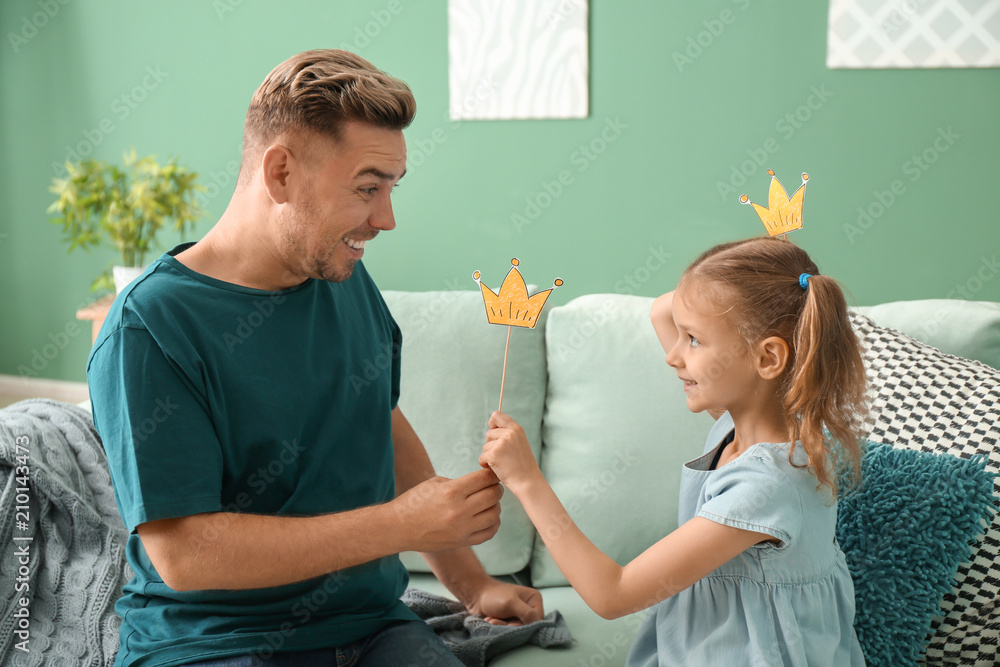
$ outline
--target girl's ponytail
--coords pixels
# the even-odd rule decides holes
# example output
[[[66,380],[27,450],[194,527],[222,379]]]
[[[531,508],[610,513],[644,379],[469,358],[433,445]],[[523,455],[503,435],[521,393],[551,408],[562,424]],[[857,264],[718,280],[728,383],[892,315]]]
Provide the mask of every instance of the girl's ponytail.
[[[786,424],[792,441],[800,440],[813,466],[818,482],[827,486],[836,494],[836,472],[829,464],[827,444],[823,431],[825,426],[833,442],[839,443],[840,452],[830,452],[837,463],[857,471],[860,459],[859,435],[864,417],[865,372],[859,343],[848,318],[847,305],[839,284],[828,276],[812,275],[800,281],[807,284],[801,313],[794,331],[792,368],[788,374],[785,396]]]

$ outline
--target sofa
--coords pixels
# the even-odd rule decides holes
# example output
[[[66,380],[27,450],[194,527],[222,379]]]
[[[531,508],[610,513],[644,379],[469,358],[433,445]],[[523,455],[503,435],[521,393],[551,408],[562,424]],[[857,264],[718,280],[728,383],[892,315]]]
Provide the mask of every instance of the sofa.
[[[502,408],[523,425],[545,475],[584,533],[622,564],[677,527],[677,485],[682,463],[699,455],[712,420],[706,414],[690,414],[674,372],[667,365],[648,319],[652,298],[597,293],[544,309],[535,329],[512,329]],[[854,324],[865,345],[872,409],[868,436],[899,449],[916,449],[975,462],[996,473],[1000,466],[1000,303],[926,299],[855,309]],[[403,332],[401,408],[422,439],[439,474],[453,478],[477,469],[488,416],[499,406],[506,328],[488,324],[480,291],[386,292],[382,294]],[[496,666],[597,667],[623,664],[645,612],[610,621],[599,618],[567,584],[512,493],[502,497],[502,524],[495,538],[474,548],[488,573],[539,588],[547,612],[558,610],[576,641],[570,647],[544,649],[530,644],[507,651],[489,663]],[[946,591],[934,599],[935,616],[928,635],[924,664],[997,665],[1000,526],[995,516],[976,525],[960,562],[946,567]],[[410,586],[434,593],[448,594],[416,553],[401,555],[411,573]],[[91,469],[86,475],[106,517],[115,514],[106,475]],[[110,608],[114,595],[105,600],[105,654],[116,644]],[[861,555],[876,560],[886,540],[881,539]],[[899,529],[890,542],[924,531]],[[384,372],[384,360],[371,360],[371,373]],[[881,588],[883,581],[867,576],[866,585]],[[953,482],[946,474],[939,482],[947,489]]]
[[[562,306],[547,307],[535,329],[512,329],[502,408],[523,425],[545,475],[575,521],[595,544],[622,564],[677,527],[677,486],[683,462],[700,456],[712,417],[688,412],[676,375],[668,365],[647,317],[653,299],[619,293],[581,296]],[[934,426],[896,428],[898,420],[914,421],[900,396],[933,393],[936,404],[963,373],[976,396],[971,417],[986,423],[971,440],[992,471],[1000,464],[1000,380],[1000,303],[924,299],[855,309],[855,325],[866,346],[871,412],[869,436],[892,445],[945,453],[954,442],[937,443]],[[480,293],[448,291],[415,293],[385,291],[384,297],[403,332],[401,407],[426,446],[439,474],[453,478],[476,469],[489,415],[499,404],[506,327],[488,324]],[[576,641],[570,648],[519,647],[491,662],[498,667],[622,665],[645,613],[641,612],[608,622],[591,611],[568,585],[512,493],[502,497],[502,526],[494,539],[474,548],[488,571],[541,589],[546,611],[559,610]],[[974,541],[968,559],[955,576],[955,587],[935,621],[925,664],[997,664],[996,572],[991,570],[996,544],[989,538],[985,547]],[[447,594],[417,554],[402,554],[411,575],[411,586]],[[936,390],[914,376],[912,367],[931,368],[930,376],[946,378]],[[951,402],[960,413],[971,403],[960,393]],[[942,363],[959,364],[960,372],[934,370]],[[966,419],[944,414],[937,421]],[[961,591],[963,583],[982,600]]]

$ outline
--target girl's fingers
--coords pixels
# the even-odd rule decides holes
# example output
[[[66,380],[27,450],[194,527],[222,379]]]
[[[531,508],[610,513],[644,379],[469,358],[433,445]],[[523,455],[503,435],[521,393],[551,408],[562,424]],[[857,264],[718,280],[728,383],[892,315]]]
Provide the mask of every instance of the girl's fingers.
[[[517,423],[504,413],[494,410],[489,421],[491,428],[495,428],[499,427],[508,428]]]

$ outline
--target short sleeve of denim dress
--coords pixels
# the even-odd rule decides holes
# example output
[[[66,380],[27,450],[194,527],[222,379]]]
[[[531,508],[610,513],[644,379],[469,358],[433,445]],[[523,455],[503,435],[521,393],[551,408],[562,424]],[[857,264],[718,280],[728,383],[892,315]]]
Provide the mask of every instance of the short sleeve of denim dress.
[[[855,603],[853,584],[842,552],[835,538],[837,506],[825,490],[817,490],[817,481],[804,465],[808,460],[802,448],[797,446],[789,463],[789,443],[758,443],[716,471],[711,469],[715,455],[735,426],[728,412],[719,419],[708,436],[704,455],[683,465],[680,489],[679,525],[697,516],[719,523],[773,536],[780,542],[764,542],[748,549],[687,589],[653,607],[647,615],[627,659],[629,667],[678,666],[735,666],[862,667],[865,663],[853,626]]]

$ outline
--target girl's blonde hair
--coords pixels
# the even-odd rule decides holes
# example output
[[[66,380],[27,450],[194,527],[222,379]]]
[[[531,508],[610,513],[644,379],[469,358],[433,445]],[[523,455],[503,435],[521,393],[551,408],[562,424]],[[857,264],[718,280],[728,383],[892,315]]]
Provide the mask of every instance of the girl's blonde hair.
[[[787,430],[791,442],[800,441],[820,486],[827,486],[836,497],[839,472],[847,472],[853,486],[860,478],[860,441],[866,408],[865,397],[866,378],[861,346],[849,320],[846,301],[838,281],[822,274],[804,250],[783,239],[765,237],[721,244],[703,253],[683,274],[680,283],[697,283],[702,293],[731,305],[728,316],[749,348],[771,335],[782,338],[789,345],[790,357],[780,382],[779,396],[783,404]]]

